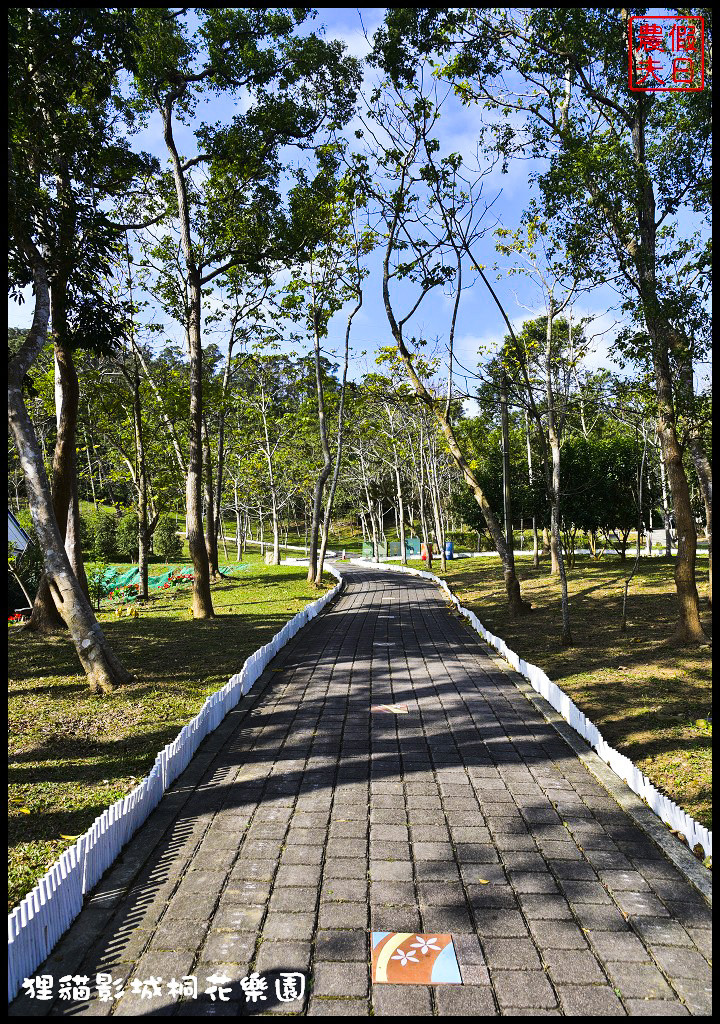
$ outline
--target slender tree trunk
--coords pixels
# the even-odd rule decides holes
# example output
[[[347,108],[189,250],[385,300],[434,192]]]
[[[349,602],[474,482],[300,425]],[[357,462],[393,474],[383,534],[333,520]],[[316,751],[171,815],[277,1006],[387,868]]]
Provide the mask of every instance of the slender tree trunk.
[[[569,604],[566,572],[559,527],[561,513],[560,500],[560,451],[557,445],[553,444],[552,448],[553,460],[553,490],[551,508],[551,537],[555,542],[561,587],[562,633],[562,643],[567,646],[572,644],[572,638],[570,626]]]
[[[550,570],[551,575],[560,575],[560,543],[552,527],[552,514],[551,516],[551,526],[549,538],[551,559]]]
[[[238,497],[237,482],[233,480],[234,486],[234,499],[236,523],[236,562],[241,562],[241,519],[240,510],[238,504]]]
[[[510,476],[510,455],[509,432],[507,400],[507,378],[504,371],[501,376],[500,404],[501,408],[501,425],[503,456],[503,501],[505,524],[505,534],[509,560],[514,568],[514,541],[512,529],[511,493]]]
[[[712,471],[710,462],[697,436],[693,434],[690,438],[689,445],[702,493],[706,516],[706,535],[708,543],[708,603],[712,608]]]
[[[89,479],[93,502],[96,513],[98,509],[98,504],[94,484],[94,479],[90,455],[90,441],[89,443],[87,428],[84,428],[86,454],[87,458]]]
[[[75,477],[68,514],[65,542],[65,547],[74,573],[86,598],[90,601],[89,588],[83,558],[80,520],[79,503],[77,492],[77,477]]]
[[[423,541],[426,551],[426,567],[430,572],[432,569],[433,556],[432,549],[432,543],[425,510],[425,468],[426,464],[425,455],[425,448],[423,432],[421,427],[420,460],[420,475],[419,490],[420,512]]]
[[[207,551],[210,575],[214,579],[219,578],[219,567],[215,507],[215,497],[213,485],[213,478],[211,452],[207,419],[203,415],[204,475],[205,479],[204,488],[206,512],[205,517],[205,545]]]
[[[549,480],[548,495],[551,501],[551,545],[561,583],[562,643],[567,646],[572,644],[566,572],[560,532],[561,514],[561,469],[560,430],[556,422],[555,396],[553,386],[552,345],[552,333],[555,305],[552,294],[549,298],[546,332],[545,370],[548,437],[552,460],[551,474],[545,473]]]
[[[150,531],[148,519],[148,499],[147,476],[142,420],[139,367],[133,338],[132,343],[134,367],[132,380],[134,433],[137,465],[136,473],[138,498],[138,566],[140,577],[140,596],[146,602],[149,597],[149,587],[148,583],[149,567]]]
[[[79,533],[79,520],[76,529],[75,520],[78,516],[76,462],[76,432],[79,401],[79,383],[70,351],[61,339],[64,323],[64,302],[60,294],[61,285],[53,286],[52,299],[53,329],[56,336],[54,348],[57,435],[52,470],[52,489],[54,514],[64,543],[68,537],[67,529],[68,521],[72,517],[72,529],[67,550],[71,565],[88,600],[89,595],[82,557]],[[43,577],[38,588],[30,620],[26,628],[34,632],[45,633],[64,629],[63,619],[55,605],[47,579]]]
[[[323,525],[322,539],[315,581],[317,585],[321,584],[325,557],[332,518],[332,512],[342,459],[344,424],[344,408],[349,360],[349,343],[352,321],[355,315],[362,306],[363,296],[358,283],[358,302],[349,315],[346,326],[344,361],[338,416],[338,429],[334,471],[327,500]]]
[[[190,229],[190,214],[185,180],[172,132],[172,104],[169,99],[162,108],[164,136],[172,160],[179,212],[182,244],[188,274],[189,304],[188,340],[190,360],[190,402],[188,467],[186,484],[187,532],[190,555],[193,563],[193,618],[207,618],[214,616],[210,585],[210,565],[203,535],[202,512],[202,433],[203,420],[201,312],[202,295],[201,276],[194,257]]]
[[[395,465],[395,473],[396,489],[398,505],[398,515],[401,556],[401,564],[407,565],[406,537],[405,526],[405,515],[402,486],[401,478],[396,458]]]
[[[440,507],[439,490],[436,477],[436,464],[434,463],[432,467],[428,464],[428,474],[430,485],[431,504],[435,527],[435,532],[441,563],[442,573],[446,572],[447,567],[442,516]]]
[[[332,468],[332,460],[327,435],[327,430],[325,418],[324,395],[320,357],[320,342],[318,325],[315,323],[313,332],[318,410],[318,424],[323,456],[323,464],[316,481],[314,492],[307,581],[316,586],[320,584],[317,578],[318,568],[317,561],[319,532],[323,501],[324,489]]]

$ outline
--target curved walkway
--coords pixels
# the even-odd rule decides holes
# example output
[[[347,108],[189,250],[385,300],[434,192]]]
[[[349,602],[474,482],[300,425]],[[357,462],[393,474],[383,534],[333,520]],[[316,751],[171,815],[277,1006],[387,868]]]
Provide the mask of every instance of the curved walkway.
[[[545,1015],[706,1015],[710,1014],[710,910],[700,894],[622,810],[464,623],[451,613],[436,586],[416,578],[352,568],[342,596],[283,649],[251,691],[200,748],[190,765],[93,892],[80,916],[36,975],[52,975],[55,1000],[16,998],[10,1015],[248,1015],[271,1012],[310,1015]],[[370,985],[370,931],[452,933],[463,985]],[[278,972],[302,972],[309,980],[303,1000],[279,1001],[272,983]],[[239,982],[255,970],[267,981],[266,1000],[248,1001]],[[168,981],[197,977],[198,999],[173,995]],[[112,975],[106,991],[124,989],[118,1001],[99,998],[96,975]],[[407,715],[370,711],[372,705],[407,704]],[[71,976],[64,989],[71,998],[58,998],[60,978]]]

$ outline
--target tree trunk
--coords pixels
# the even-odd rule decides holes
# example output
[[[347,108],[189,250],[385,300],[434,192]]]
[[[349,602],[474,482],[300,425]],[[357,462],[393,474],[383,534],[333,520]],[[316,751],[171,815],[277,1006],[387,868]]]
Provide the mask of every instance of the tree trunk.
[[[319,329],[316,321],[313,332],[317,395],[318,407],[318,422],[323,458],[323,465],[316,481],[314,494],[307,581],[315,586],[319,586],[317,561],[318,549],[318,541],[323,502],[324,488],[332,468],[332,460],[327,435],[327,430],[325,418],[324,395],[320,357],[320,346]]]
[[[82,557],[79,534],[79,521],[75,529],[75,519],[78,515],[76,463],[76,433],[79,402],[79,383],[70,351],[61,339],[64,320],[63,302],[58,293],[58,287],[54,287],[52,295],[53,330],[55,334],[54,355],[57,434],[52,471],[52,491],[54,515],[64,543],[66,539],[69,516],[74,518],[68,553],[70,563],[89,601],[89,595]],[[34,632],[45,633],[64,629],[63,619],[56,607],[47,580],[43,577],[39,586],[27,628]]]
[[[132,380],[134,432],[137,462],[138,522],[138,566],[140,577],[139,593],[142,600],[147,601],[149,597],[148,569],[150,537],[148,514],[147,472],[142,425],[142,413],[140,397],[140,381],[137,355],[133,341],[134,373]]]
[[[56,518],[41,450],[23,399],[22,382],[42,348],[46,337],[49,318],[49,293],[46,268],[36,249],[28,245],[32,252],[35,293],[35,310],[32,327],[24,344],[8,365],[8,404],[9,422],[25,478],[30,509],[40,548],[43,554],[45,571],[53,597],[69,630],[92,692],[108,692],[118,685],[131,682],[133,677],[121,665],[110,648],[71,567]]]
[[[514,553],[514,541],[512,528],[510,469],[509,431],[507,401],[507,378],[504,371],[501,376],[501,388],[500,395],[501,417],[502,448],[503,462],[503,503],[505,523],[505,536],[508,554],[508,560],[515,572]]]
[[[572,638],[570,626],[569,604],[566,573],[561,541],[559,525],[561,512],[560,505],[560,457],[559,447],[553,444],[553,498],[551,506],[551,537],[555,542],[555,549],[557,553],[558,571],[560,578],[561,590],[562,632],[561,638],[563,645],[568,646],[572,644]]]
[[[401,564],[407,565],[406,537],[405,526],[405,515],[402,486],[399,468],[396,460],[395,469],[396,490],[398,505],[398,515],[400,543]]]
[[[215,498],[213,484],[213,476],[210,444],[206,418],[203,415],[204,476],[205,516],[205,545],[208,557],[209,571],[212,578],[216,580],[219,576],[219,569],[215,507]]]
[[[710,463],[698,437],[694,434],[690,438],[689,445],[702,493],[706,516],[706,535],[708,543],[708,604],[712,608],[712,471]]]
[[[186,493],[188,546],[193,564],[193,618],[208,618],[214,616],[210,585],[210,565],[203,535],[202,512],[202,438],[203,412],[201,324],[201,307],[202,299],[201,276],[194,257],[190,229],[190,216],[186,185],[180,161],[173,138],[171,121],[172,113],[171,101],[167,100],[162,109],[164,136],[172,160],[179,212],[182,244],[187,270],[190,309],[187,328],[190,362],[190,391],[189,452],[187,468]]]
[[[678,607],[678,621],[671,642],[679,644],[707,642],[699,616],[699,601],[695,578],[695,565],[697,538],[687,479],[682,462],[682,451],[677,435],[669,354],[672,343],[671,330],[660,314],[661,307],[656,285],[656,207],[653,186],[645,168],[645,122],[647,106],[639,99],[632,128],[633,157],[640,184],[636,207],[639,243],[636,247],[636,262],[639,292],[651,345],[658,406],[657,427],[675,515],[678,548],[675,563],[675,579]]]
[[[552,511],[551,513],[550,547],[551,560],[550,569],[550,575],[560,575],[560,565],[559,542],[555,533],[552,528]]]

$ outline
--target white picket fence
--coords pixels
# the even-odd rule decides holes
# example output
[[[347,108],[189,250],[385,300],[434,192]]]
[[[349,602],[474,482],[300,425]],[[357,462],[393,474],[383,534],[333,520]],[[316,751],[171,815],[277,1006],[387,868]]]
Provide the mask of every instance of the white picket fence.
[[[609,766],[637,795],[641,797],[661,820],[685,837],[691,850],[699,843],[706,857],[712,855],[712,832],[700,824],[671,800],[659,792],[631,760],[607,743],[598,729],[577,707],[567,694],[538,667],[526,662],[507,646],[505,641],[489,632],[473,612],[461,605],[444,580],[429,572],[392,564],[378,564],[353,558],[352,563],[368,568],[400,572],[428,579],[439,585],[458,610],[482,637],[491,646],[544,697],[575,731],[580,734]]]
[[[337,585],[294,616],[269,642],[248,657],[240,670],[218,691],[209,696],[200,711],[158,755],[150,774],[125,797],[108,807],[46,873],[8,917],[8,1001],[13,1000],[24,980],[46,959],[57,942],[81,911],[84,897],[97,883],[124,846],[157,805],[165,791],[185,769],[202,741],[250,689],[277,652],[339,592],[343,584],[341,574],[331,566],[325,567],[338,581]]]

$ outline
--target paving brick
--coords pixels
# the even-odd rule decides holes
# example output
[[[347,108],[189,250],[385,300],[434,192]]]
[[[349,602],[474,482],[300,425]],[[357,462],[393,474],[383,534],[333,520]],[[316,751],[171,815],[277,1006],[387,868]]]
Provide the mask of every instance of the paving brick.
[[[477,1017],[498,1015],[491,990],[487,987],[448,986],[437,986],[436,995],[439,1016],[473,1016]]]
[[[309,966],[311,957],[311,943],[307,941],[266,940],[261,943],[255,966],[255,970],[262,974],[269,971],[293,971],[306,972]]]
[[[560,921],[530,920],[528,924],[531,933],[538,946],[543,950],[582,950],[587,949],[587,942],[582,932],[574,922],[562,920]]]
[[[173,920],[160,923],[154,933],[149,946],[149,950],[160,950],[177,951],[186,950],[193,951],[198,950],[203,943],[208,926],[208,921]]]
[[[317,996],[367,996],[369,983],[369,969],[367,964],[342,964],[331,962],[316,961],[313,968],[313,994]]]
[[[524,913],[530,919],[555,920],[573,919],[567,901],[560,896],[549,894],[524,894],[520,893],[518,898]]]
[[[278,870],[275,882],[275,887],[316,887],[319,883],[321,875],[321,869],[319,865],[281,865]]]
[[[608,931],[629,931],[629,926],[622,914],[616,907],[602,904],[573,904],[573,911],[579,923],[581,928],[589,930]]]
[[[489,938],[484,940],[483,944],[485,956],[488,966],[493,969],[514,970],[540,970],[542,966],[535,946],[531,941],[517,938],[506,939],[502,938]]]
[[[596,959],[590,951],[576,950],[559,950],[543,949],[542,954],[543,960],[554,984],[604,984],[606,979]]]
[[[616,891],[613,896],[621,910],[629,916],[658,917],[669,916],[669,912],[657,897],[650,893],[641,893]]]
[[[651,946],[650,951],[659,966],[667,976],[673,979],[680,978],[686,978],[707,981],[711,978],[711,970],[705,959],[697,952],[689,948],[673,946]]]
[[[569,1016],[626,1016],[625,1010],[620,1000],[610,986],[590,985],[558,985],[557,989],[564,1012]]]
[[[324,878],[355,879],[364,880],[367,876],[368,867],[367,862],[363,859],[338,858],[326,860],[323,871]]]
[[[348,928],[352,929],[363,928],[367,927],[367,908],[364,904],[350,903],[321,904],[319,915],[319,928]]]
[[[367,962],[368,956],[368,936],[365,930],[349,930],[329,929],[317,932],[315,946],[315,958],[322,961],[360,961]]]
[[[656,999],[671,998],[672,992],[659,971],[653,966],[646,964],[606,962],[605,966],[612,982],[620,991],[624,997]]]
[[[518,893],[558,893],[558,886],[554,879],[547,871],[543,872],[533,872],[511,871],[509,875],[512,886]]]
[[[444,906],[437,906],[420,905],[420,911],[425,932],[436,932],[451,933],[455,931],[467,932],[472,929],[472,919],[469,911],[463,901],[462,905],[449,904]]]
[[[535,970],[491,970],[491,980],[499,1003],[502,1008],[523,1007],[554,1008],[557,1004],[554,992],[544,972]]]
[[[210,931],[200,952],[199,963],[220,964],[226,963],[243,964],[249,964],[253,958],[257,936],[254,932]]]
[[[701,980],[681,978],[675,978],[672,986],[684,1002],[692,1015],[705,1016],[711,1016],[712,996],[712,988],[709,982]]]
[[[212,929],[217,930],[246,931],[257,931],[266,909],[262,906],[244,906],[240,904],[221,904],[212,920]]]
[[[651,957],[644,944],[632,932],[587,930],[586,935],[593,948],[602,959],[627,962],[651,962]]]
[[[379,984],[372,987],[372,1003],[375,1016],[432,1016],[432,1006],[429,988],[424,986]]]
[[[712,955],[712,934],[710,930],[706,929],[697,929],[690,928],[687,932],[699,950],[709,960]]]

